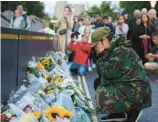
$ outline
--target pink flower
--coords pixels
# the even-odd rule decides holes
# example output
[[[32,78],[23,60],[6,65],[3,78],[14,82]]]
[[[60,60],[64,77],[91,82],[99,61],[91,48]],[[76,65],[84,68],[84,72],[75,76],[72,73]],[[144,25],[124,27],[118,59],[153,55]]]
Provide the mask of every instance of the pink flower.
[[[1,120],[6,120],[7,118],[8,117],[4,114],[1,114]]]

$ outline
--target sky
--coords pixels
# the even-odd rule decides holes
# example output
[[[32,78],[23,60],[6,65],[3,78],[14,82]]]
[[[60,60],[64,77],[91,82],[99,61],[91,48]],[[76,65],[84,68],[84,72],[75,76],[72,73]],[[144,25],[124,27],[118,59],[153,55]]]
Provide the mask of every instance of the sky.
[[[52,0],[54,1],[43,1],[45,8],[45,13],[46,13],[51,17],[53,17],[54,13],[54,8],[56,4],[56,0]],[[101,4],[102,0],[93,0],[89,1],[81,0],[75,0],[71,1],[73,0],[68,0],[68,3],[71,4],[86,4],[88,1],[89,7],[95,5],[99,6]]]

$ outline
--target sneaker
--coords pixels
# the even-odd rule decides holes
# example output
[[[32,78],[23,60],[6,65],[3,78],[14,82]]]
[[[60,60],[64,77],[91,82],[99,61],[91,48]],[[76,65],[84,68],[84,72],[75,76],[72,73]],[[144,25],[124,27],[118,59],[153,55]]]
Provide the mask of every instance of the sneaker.
[[[89,69],[87,70],[92,71],[92,68],[90,67],[87,68]]]
[[[96,68],[96,64],[94,64],[93,63],[92,68]]]
[[[142,115],[143,115],[143,111],[141,110],[139,113],[137,118],[135,122],[138,122]]]
[[[127,114],[125,113],[115,113],[117,114],[112,114],[108,116],[101,117],[100,122],[109,122],[113,121],[118,122],[123,122],[127,120]]]

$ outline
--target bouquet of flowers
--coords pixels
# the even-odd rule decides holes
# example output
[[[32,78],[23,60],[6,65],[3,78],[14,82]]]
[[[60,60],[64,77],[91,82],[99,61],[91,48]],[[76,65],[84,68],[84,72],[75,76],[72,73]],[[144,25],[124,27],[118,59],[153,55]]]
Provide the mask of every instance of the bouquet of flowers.
[[[66,118],[70,119],[72,116],[72,112],[65,109],[65,108],[58,106],[51,106],[53,107],[48,107],[45,111],[45,115],[48,119],[48,120],[52,122],[56,122],[58,116],[59,119],[59,117],[63,119],[64,120]]]

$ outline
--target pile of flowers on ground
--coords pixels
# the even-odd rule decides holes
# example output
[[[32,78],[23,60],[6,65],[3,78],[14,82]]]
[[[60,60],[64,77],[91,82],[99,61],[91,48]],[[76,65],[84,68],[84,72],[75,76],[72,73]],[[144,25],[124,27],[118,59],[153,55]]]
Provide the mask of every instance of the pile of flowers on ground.
[[[23,85],[19,89],[19,90],[12,94],[8,101],[7,105],[2,107],[1,112],[1,121],[4,122],[71,122],[92,122],[87,114],[93,114],[95,111],[88,107],[88,101],[91,100],[87,98],[77,86],[77,81],[73,78],[71,76],[69,71],[69,67],[66,61],[66,57],[64,53],[60,52],[50,52],[44,57],[37,58],[33,57],[32,60],[28,62],[27,66],[26,77],[23,81]]]

